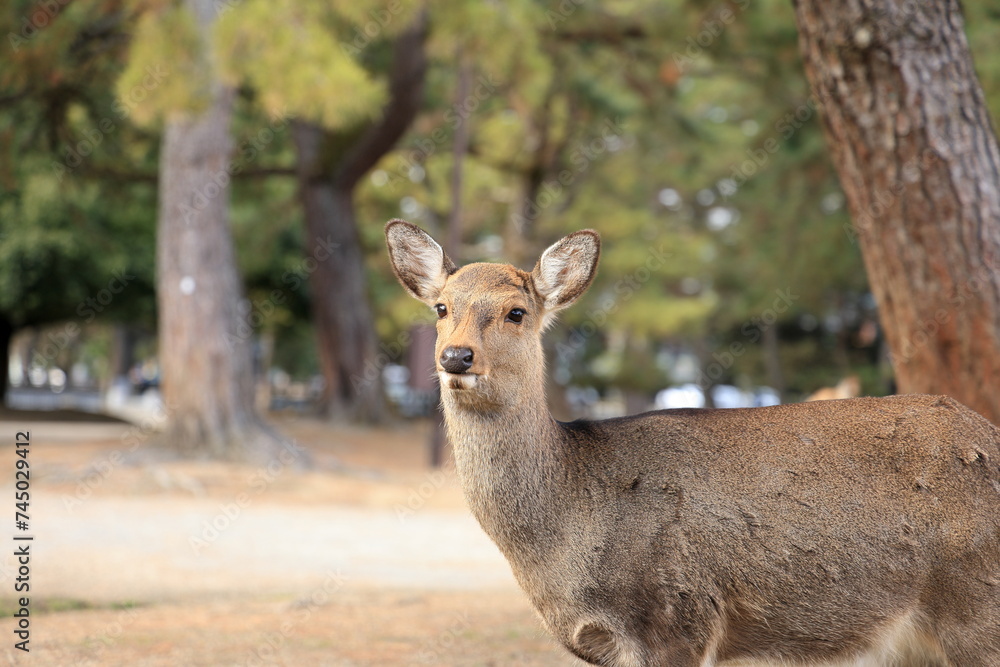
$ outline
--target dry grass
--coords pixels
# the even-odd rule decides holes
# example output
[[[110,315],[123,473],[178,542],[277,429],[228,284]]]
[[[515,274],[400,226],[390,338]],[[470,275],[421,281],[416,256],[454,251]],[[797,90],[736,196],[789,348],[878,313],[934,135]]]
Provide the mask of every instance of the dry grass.
[[[211,463],[165,462],[128,451],[121,438],[129,427],[116,423],[30,422],[19,413],[0,422],[1,437],[12,441],[14,430],[31,429],[32,531],[31,654],[13,650],[13,638],[0,645],[0,660],[35,665],[580,665],[546,636],[503,561],[469,517],[452,469],[434,474],[426,465],[426,424],[375,430],[340,428],[304,419],[278,419],[278,425],[312,453],[318,467],[306,472]],[[6,616],[13,607],[13,559],[7,555],[0,573],[0,601]],[[3,469],[1,497],[13,498],[13,452]],[[207,521],[225,524],[216,537],[198,545]]]

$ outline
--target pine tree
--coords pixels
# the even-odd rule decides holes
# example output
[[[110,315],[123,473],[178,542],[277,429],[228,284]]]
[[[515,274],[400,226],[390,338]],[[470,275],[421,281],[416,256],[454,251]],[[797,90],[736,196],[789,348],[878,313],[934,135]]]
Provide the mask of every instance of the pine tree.
[[[1000,421],[1000,297],[1000,195],[997,190],[1000,152],[983,93],[972,62],[959,3],[953,0],[937,3],[915,3],[896,0],[825,2],[797,0],[795,5],[807,75],[822,106],[824,130],[855,222],[851,234],[860,245],[889,343],[900,392],[947,393],[996,422]]]

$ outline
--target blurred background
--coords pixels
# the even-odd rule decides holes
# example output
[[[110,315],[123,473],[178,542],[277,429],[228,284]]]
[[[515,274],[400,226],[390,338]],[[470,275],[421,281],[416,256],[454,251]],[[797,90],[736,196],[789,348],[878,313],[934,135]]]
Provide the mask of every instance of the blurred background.
[[[75,587],[82,563],[55,565],[49,597],[71,601],[53,664],[117,659],[98,638],[135,605],[219,592],[182,583],[184,571],[207,573],[196,539],[240,492],[254,488],[256,453],[299,443],[311,453],[297,459],[304,472],[265,476],[260,498],[239,528],[262,565],[243,574],[268,578],[266,563],[301,557],[303,547],[270,553],[253,540],[282,528],[282,507],[300,507],[304,487],[317,499],[398,515],[436,509],[467,520],[447,460],[434,448],[437,399],[432,376],[433,316],[395,283],[384,248],[383,224],[399,216],[430,231],[456,262],[505,261],[529,269],[548,244],[578,228],[598,229],[605,245],[593,288],[545,335],[551,409],[559,419],[600,418],[665,407],[733,407],[894,392],[893,372],[857,241],[802,68],[793,7],[787,0],[563,2],[448,0],[426,4],[398,0],[268,3],[258,0],[50,0],[14,0],[0,14],[5,42],[0,60],[0,389],[7,421],[69,420],[73,425],[36,427],[54,446],[39,458],[50,493],[53,526],[109,520],[129,498],[191,503],[177,522],[179,557],[156,565],[124,589]],[[398,655],[412,655],[425,642],[430,664],[478,664],[443,660],[445,642],[502,641],[509,629],[550,650],[492,551],[483,566],[513,608],[493,639],[468,634],[491,620],[441,616],[436,626],[404,636]],[[995,125],[1000,93],[999,14],[986,3],[966,3],[967,34]],[[333,576],[318,541],[309,580],[296,580],[298,608],[345,617],[302,599]],[[426,594],[356,595],[376,618]],[[140,456],[156,447],[233,464],[197,464]],[[530,645],[504,664],[573,664],[558,652],[528,659]],[[163,650],[164,660],[193,659],[180,630]],[[85,553],[92,536],[66,530],[62,553]],[[126,616],[127,628],[159,637],[156,617]],[[400,658],[358,655],[333,664],[407,664]],[[119,449],[133,458],[103,477],[100,462]],[[214,560],[220,573],[247,552],[235,544]],[[165,504],[134,509],[136,526],[166,510]],[[108,416],[96,431],[76,426],[85,412]],[[206,619],[240,614],[236,606],[201,608]],[[333,517],[363,536],[368,519]],[[442,477],[428,477],[430,456],[446,467]],[[95,627],[84,620],[94,608],[104,615]],[[371,558],[351,552],[345,569]],[[276,612],[261,601],[260,618]]]
[[[276,16],[260,2],[212,5],[213,67],[198,65],[198,25],[168,2],[73,2],[43,11],[30,2],[13,3],[4,15],[10,43],[2,61],[0,235],[0,345],[7,345],[4,402],[11,407],[100,406],[156,405],[159,382],[155,262],[158,187],[162,188],[164,125],[171,113],[207,104],[205,86],[230,86],[231,141],[219,143],[218,165],[191,204],[228,189],[221,214],[229,218],[243,298],[233,334],[251,344],[260,405],[366,420],[429,414],[426,309],[406,296],[391,277],[383,247],[382,224],[391,217],[407,218],[441,239],[457,262],[503,260],[527,268],[557,236],[586,226],[600,231],[606,245],[597,284],[545,339],[552,363],[554,409],[562,416],[604,416],[656,405],[745,405],[798,400],[852,377],[863,394],[889,394],[894,387],[874,304],[837,179],[828,158],[802,69],[792,8],[785,2],[634,2],[549,5],[533,2],[351,3],[300,2]],[[995,99],[1000,66],[986,47],[999,19],[976,2],[967,8],[969,36],[985,90]]]
[[[432,407],[424,339],[429,312],[399,289],[388,269],[381,225],[394,216],[419,224],[444,243],[456,261],[508,261],[529,269],[542,249],[562,234],[587,226],[599,230],[606,244],[596,285],[545,339],[552,363],[551,398],[561,416],[606,415],[677,402],[724,405],[795,401],[853,375],[866,395],[892,392],[892,374],[857,244],[802,70],[792,7],[782,0],[751,2],[534,3],[438,2],[423,11],[416,3],[297,3],[276,16],[268,5],[233,0],[213,13],[216,76],[232,88],[230,146],[222,145],[216,177],[200,196],[230,188],[227,209],[244,300],[235,334],[251,341],[261,405],[364,419],[426,415]],[[75,406],[84,409],[155,403],[159,384],[155,266],[157,203],[165,119],[208,85],[196,60],[197,27],[169,2],[73,2],[45,12],[30,2],[14,2],[4,14],[9,44],[0,63],[0,140],[4,156],[0,178],[0,344],[7,345],[4,401],[11,407]],[[968,32],[984,87],[995,101],[1000,66],[987,47],[999,19],[978,2],[968,6]],[[394,48],[416,67],[393,78]],[[335,210],[337,196],[353,199],[352,211]],[[343,271],[321,266],[348,255]],[[399,41],[416,29],[421,38]]]

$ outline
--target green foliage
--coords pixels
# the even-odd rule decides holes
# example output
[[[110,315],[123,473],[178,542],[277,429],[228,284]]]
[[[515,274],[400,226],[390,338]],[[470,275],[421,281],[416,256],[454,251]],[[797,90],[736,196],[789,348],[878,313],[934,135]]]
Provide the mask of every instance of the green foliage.
[[[190,11],[183,6],[170,6],[145,12],[138,21],[133,38],[127,66],[118,80],[116,88],[118,97],[125,100],[142,97],[142,103],[135,106],[131,116],[138,124],[150,124],[172,113],[183,112],[194,113],[206,108],[210,100],[210,66],[211,56],[207,53],[196,22]]]
[[[463,42],[450,34],[470,23],[464,12],[490,12],[477,4],[435,22],[437,56],[446,61],[456,43],[475,43],[483,24],[494,34],[473,52],[477,72],[494,71],[496,62],[507,63],[503,75],[523,63],[545,62],[530,86],[518,76],[516,85],[501,84],[465,118],[473,133],[471,153],[464,161],[463,212],[466,260],[514,258],[527,267],[548,242],[577,228],[594,227],[605,241],[600,272],[589,294],[563,317],[568,330],[592,332],[574,369],[580,382],[606,381],[655,389],[655,364],[639,364],[653,375],[640,381],[630,354],[649,359],[655,346],[668,343],[702,350],[706,357],[736,340],[758,351],[760,332],[752,342],[740,329],[769,309],[778,290],[794,288],[794,303],[779,314],[781,331],[799,331],[798,318],[811,312],[818,321],[828,314],[831,293],[862,294],[866,285],[859,255],[842,228],[847,218],[799,63],[794,18],[787,2],[758,3],[622,2],[593,7],[553,3],[522,15],[536,29],[506,57],[504,33],[510,23],[482,17]],[[448,138],[457,126],[447,114],[455,84],[454,67],[447,61],[431,74],[433,105],[400,152],[384,159],[372,181],[360,192],[362,205],[373,220],[402,213],[441,236],[451,199],[447,185],[453,159]],[[767,381],[762,356],[756,353],[743,355],[726,376],[758,384]],[[525,195],[531,192],[529,220],[520,220]],[[822,338],[799,335],[805,345],[817,350]],[[377,310],[394,311],[401,304],[395,296]],[[532,192],[526,183],[541,171],[541,186]],[[523,257],[514,250],[518,243],[527,245]],[[830,355],[815,355],[822,363],[831,364]],[[604,375],[591,372],[596,363]]]
[[[548,26],[543,4],[530,0],[511,0],[501,3],[460,0],[442,0],[431,4],[432,38],[428,48],[431,56],[440,62],[453,65],[457,56],[472,58],[477,64],[480,71],[517,88],[519,95],[532,100],[544,94],[548,79],[557,74],[550,59],[545,57],[542,39]]]
[[[88,323],[98,317],[150,323],[154,318],[152,292],[153,230],[146,217],[154,202],[150,189],[140,186],[118,196],[112,195],[96,183],[62,183],[37,158],[22,165],[26,173],[19,188],[0,193],[0,311],[19,327],[67,319]]]
[[[146,124],[173,112],[203,109],[211,92],[209,82],[213,73],[233,87],[248,86],[254,91],[259,105],[270,118],[303,117],[330,127],[343,127],[378,114],[386,95],[385,85],[362,65],[361,55],[371,41],[391,37],[408,24],[414,14],[412,3],[393,2],[388,9],[380,3],[325,3],[314,0],[280,8],[263,0],[248,0],[238,3],[219,3],[212,25],[200,29],[190,11],[180,3],[146,9],[135,28],[128,65],[116,85],[121,98],[147,85],[150,71],[167,73],[148,93],[149,101],[136,111],[135,122]],[[210,29],[207,43],[199,30]]]
[[[226,12],[220,19],[214,33],[222,72],[232,85],[246,83],[253,87],[264,110],[272,117],[301,116],[332,128],[345,126],[378,113],[386,97],[385,84],[372,77],[353,55],[360,50],[337,37],[351,18],[357,17],[365,3],[359,3],[345,16],[339,13],[342,7],[314,1],[298,3],[282,9],[280,16],[276,16],[277,6],[264,0],[245,0],[238,9]],[[393,17],[393,23],[402,24],[405,19]]]
[[[996,44],[997,27],[1000,22],[1000,9],[991,3],[963,3],[962,8],[965,18],[967,36],[979,79],[985,94],[987,104],[990,110],[994,131],[1000,127],[1000,57],[997,57],[995,48]]]
[[[874,347],[857,347],[852,329],[867,312],[866,279],[858,248],[845,231],[850,223],[802,71],[792,7],[786,0],[617,0],[601,3],[444,0],[427,5],[431,62],[422,114],[395,152],[385,156],[355,194],[379,335],[388,342],[430,315],[398,288],[386,261],[380,224],[402,214],[443,239],[452,201],[453,140],[460,128],[470,131],[470,147],[463,161],[461,261],[511,259],[528,269],[547,244],[575,229],[595,227],[605,240],[600,271],[592,289],[550,336],[553,341],[574,341],[573,381],[651,391],[672,380],[654,361],[663,348],[693,350],[705,365],[738,343],[745,348],[722,379],[752,385],[771,381],[759,321],[772,310],[779,341],[777,359],[792,397],[859,371],[869,391],[877,390]],[[202,75],[207,59],[239,92],[232,132],[237,149],[254,148],[242,172],[294,164],[288,122],[298,117],[321,123],[347,144],[382,111],[393,38],[410,25],[423,6],[400,0],[303,0],[287,7],[256,0],[217,3],[218,18],[206,51],[193,19],[178,1],[79,0],[62,7],[45,28],[20,37],[36,1],[16,0],[0,16],[0,29],[17,37],[0,63],[0,310],[21,324],[76,316],[77,306],[122,268],[141,277],[107,312],[151,321],[157,120],[173,111],[198,108],[209,91]],[[312,360],[307,281],[284,279],[302,274],[301,221],[294,178],[243,175],[234,177],[231,219],[251,304],[274,302],[259,327],[279,336],[275,362],[305,374]],[[991,50],[1000,15],[985,2],[965,5],[969,40],[994,118],[1000,110],[1000,60]],[[465,66],[473,71],[471,95],[457,99],[458,72]],[[773,309],[778,293],[794,295],[788,308]]]
[[[122,2],[93,0],[66,5],[17,2],[0,15],[0,27],[12,42],[10,59],[0,61],[0,199],[0,315],[19,327],[71,320],[84,325],[103,317],[149,325],[154,319],[153,276],[155,193],[152,183],[133,176],[150,171],[156,160],[148,139],[135,131],[127,120],[132,110],[114,97],[114,81],[123,66],[125,36],[132,19]]]

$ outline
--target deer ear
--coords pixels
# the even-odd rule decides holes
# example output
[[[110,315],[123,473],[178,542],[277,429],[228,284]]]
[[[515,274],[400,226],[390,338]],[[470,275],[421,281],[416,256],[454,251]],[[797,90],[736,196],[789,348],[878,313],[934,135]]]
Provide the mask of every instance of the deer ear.
[[[457,270],[455,265],[445,254],[441,246],[419,227],[402,220],[394,219],[387,223],[385,231],[388,250],[394,273],[400,282],[412,296],[433,306],[439,296],[448,276]]]
[[[569,235],[549,247],[542,255],[531,274],[536,289],[543,298],[545,310],[552,312],[567,307],[583,294],[591,283],[595,275],[600,253],[600,238],[597,232],[592,230],[582,230]]]

